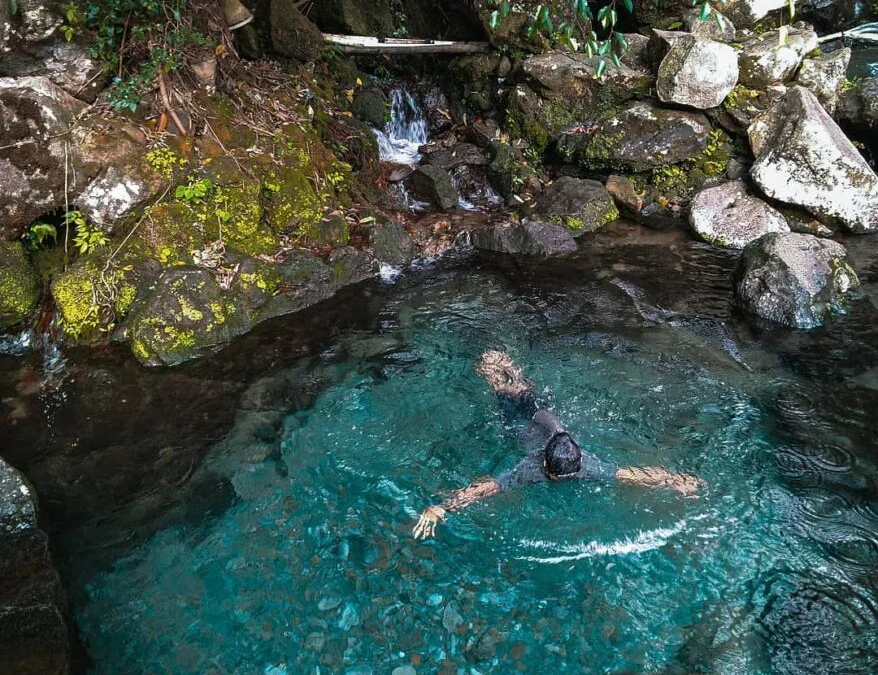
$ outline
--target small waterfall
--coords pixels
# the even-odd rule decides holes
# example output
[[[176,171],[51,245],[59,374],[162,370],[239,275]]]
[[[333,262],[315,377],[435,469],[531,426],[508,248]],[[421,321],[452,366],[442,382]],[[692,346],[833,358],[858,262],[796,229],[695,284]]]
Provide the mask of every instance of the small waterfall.
[[[411,93],[403,89],[394,89],[391,94],[391,120],[385,124],[384,130],[375,130],[381,161],[412,165],[417,164],[420,160],[418,148],[428,142],[427,120]]]
[[[21,356],[29,352],[40,352],[42,356],[42,390],[51,390],[60,386],[66,376],[66,360],[58,344],[45,334],[40,335],[31,330],[26,330],[16,335],[0,335],[0,355]]]

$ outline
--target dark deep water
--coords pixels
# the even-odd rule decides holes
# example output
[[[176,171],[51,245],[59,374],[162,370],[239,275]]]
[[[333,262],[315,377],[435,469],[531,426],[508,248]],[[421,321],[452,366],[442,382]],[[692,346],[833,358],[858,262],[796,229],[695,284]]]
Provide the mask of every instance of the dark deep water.
[[[70,351],[63,381],[42,388],[37,356],[0,356],[3,455],[28,473],[41,492],[73,610],[94,673],[340,673],[364,675],[411,665],[419,673],[564,673],[873,674],[878,665],[878,240],[865,236],[845,241],[865,289],[848,313],[827,327],[803,333],[770,326],[736,315],[728,277],[737,255],[692,242],[679,233],[647,231],[620,224],[611,233],[583,239],[580,252],[568,259],[525,263],[499,257],[450,261],[409,273],[392,286],[376,283],[345,291],[337,300],[264,326],[216,354],[174,370],[146,372],[115,346],[96,354]],[[513,465],[521,451],[473,365],[482,349],[505,346],[586,448],[621,464],[658,464],[699,475],[710,485],[698,500],[617,485],[538,485],[503,495],[451,518],[431,544],[414,543],[409,534],[416,514],[438,494]]]

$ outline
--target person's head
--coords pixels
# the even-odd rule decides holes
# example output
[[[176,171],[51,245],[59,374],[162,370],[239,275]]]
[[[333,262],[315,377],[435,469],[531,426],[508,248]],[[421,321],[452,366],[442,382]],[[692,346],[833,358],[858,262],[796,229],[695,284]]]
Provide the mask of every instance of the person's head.
[[[579,447],[569,433],[565,432],[555,433],[546,446],[544,454],[544,471],[551,480],[559,480],[575,476],[580,471],[582,464],[582,454]]]

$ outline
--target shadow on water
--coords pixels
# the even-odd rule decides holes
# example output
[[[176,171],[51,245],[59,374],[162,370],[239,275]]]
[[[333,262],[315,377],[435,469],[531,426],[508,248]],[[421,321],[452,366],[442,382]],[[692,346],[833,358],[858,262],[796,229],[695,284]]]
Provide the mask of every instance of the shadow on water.
[[[173,370],[145,371],[120,347],[67,354],[67,375],[60,390],[41,389],[35,357],[0,357],[3,454],[37,485],[54,533],[63,575],[96,672],[373,672],[385,672],[415,657],[430,672],[444,666],[452,672],[583,672],[872,674],[878,669],[878,414],[878,254],[866,237],[846,242],[865,288],[846,316],[819,330],[800,332],[764,325],[736,314],[730,278],[738,254],[696,244],[677,232],[653,232],[620,223],[605,234],[583,238],[579,252],[563,259],[526,261],[487,256],[412,272],[392,286],[366,283],[304,313],[270,322],[215,354]],[[520,450],[504,432],[493,398],[471,369],[480,351],[497,345],[509,348],[584,444],[623,464],[661,463],[704,476],[711,485],[703,499],[687,503],[630,489],[569,485],[511,493],[448,522],[439,545],[416,545],[409,536],[412,518],[435,491],[504,469]],[[571,499],[590,506],[570,510]]]

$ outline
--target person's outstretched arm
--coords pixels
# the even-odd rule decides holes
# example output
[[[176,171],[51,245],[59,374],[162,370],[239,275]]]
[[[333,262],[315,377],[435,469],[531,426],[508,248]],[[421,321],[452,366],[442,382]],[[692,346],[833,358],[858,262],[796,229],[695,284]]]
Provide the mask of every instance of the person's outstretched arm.
[[[434,536],[437,523],[445,521],[447,513],[462,510],[471,504],[501,492],[501,485],[494,478],[486,478],[475,481],[465,488],[452,492],[440,504],[427,507],[421,514],[418,521],[413,530],[414,539],[426,539]]]
[[[664,488],[674,490],[685,496],[690,496],[696,494],[698,490],[706,485],[703,480],[691,475],[672,473],[661,467],[623,467],[616,470],[615,478],[620,481],[650,488]]]

